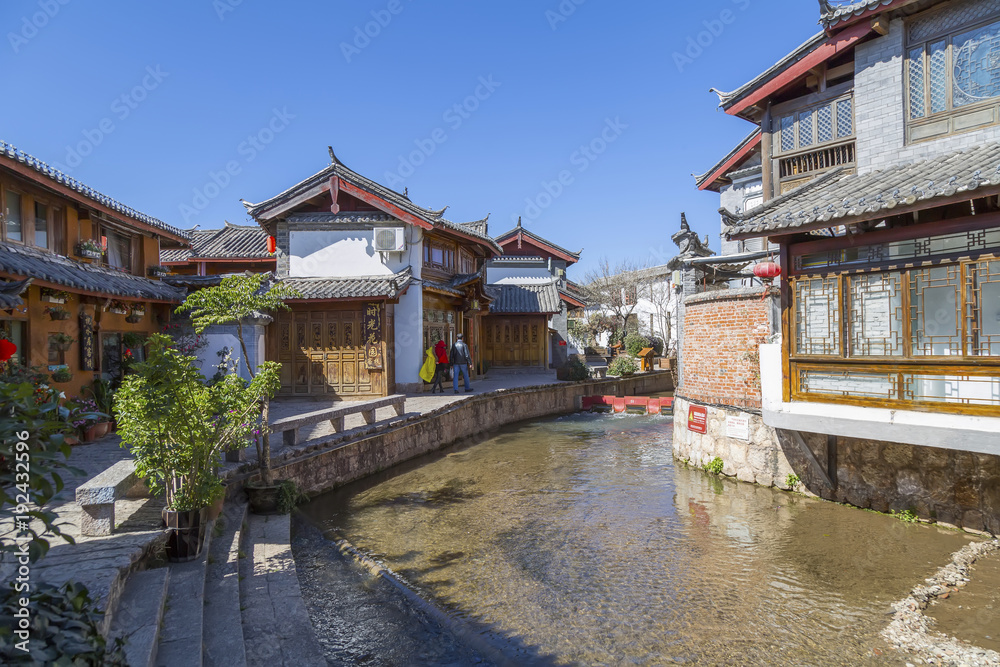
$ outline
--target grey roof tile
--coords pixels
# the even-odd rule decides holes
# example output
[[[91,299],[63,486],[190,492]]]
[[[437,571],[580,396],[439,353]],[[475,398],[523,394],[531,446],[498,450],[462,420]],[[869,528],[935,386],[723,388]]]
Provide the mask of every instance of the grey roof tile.
[[[489,285],[485,287],[486,291],[494,300],[490,307],[490,312],[496,314],[550,314],[559,312],[561,308],[561,301],[557,283],[555,281],[542,284],[519,284]]]
[[[800,60],[826,41],[829,37],[822,31],[813,36],[758,76],[731,92],[724,92],[713,88],[711,91],[716,93],[720,100],[720,107],[728,108],[751,91],[778,75],[788,67]]]
[[[24,164],[39,173],[123,215],[183,238],[187,237],[185,232],[151,216],[145,214],[123,204],[114,199],[95,190],[6,142],[0,141],[0,154]]]
[[[11,309],[21,306],[24,302],[21,295],[27,287],[32,282],[32,278],[28,278],[20,281],[0,281],[0,309]]]
[[[267,233],[258,226],[240,226],[226,222],[224,227],[220,229],[197,230],[189,232],[191,241],[191,248],[161,249],[160,262],[179,262],[195,258],[214,259],[265,259],[273,256],[267,252]]]
[[[834,26],[866,11],[875,9],[879,7],[892,4],[895,0],[820,0],[821,12],[822,12],[820,21],[825,27],[829,28]]]
[[[843,168],[834,169],[756,208],[739,215],[720,208],[730,236],[762,236],[772,232],[802,228],[832,227],[857,222],[879,219],[891,214],[894,209],[935,206],[935,200],[959,194],[968,194],[969,199],[995,193],[1000,184],[1000,143],[994,142],[971,148],[861,174],[847,174]]]
[[[546,245],[577,260],[578,260],[582,251],[573,252],[562,247],[538,235],[523,227],[519,222],[516,227],[495,237],[497,243],[517,235],[520,232],[524,236],[533,240],[540,244]]]
[[[84,264],[59,255],[26,246],[0,243],[0,272],[34,278],[81,291],[135,298],[179,302],[184,298],[184,292],[166,283],[91,264]]]
[[[282,278],[280,283],[301,293],[301,298],[292,300],[356,299],[361,298],[396,298],[408,287],[412,280],[412,269],[409,267],[393,275],[340,278]]]

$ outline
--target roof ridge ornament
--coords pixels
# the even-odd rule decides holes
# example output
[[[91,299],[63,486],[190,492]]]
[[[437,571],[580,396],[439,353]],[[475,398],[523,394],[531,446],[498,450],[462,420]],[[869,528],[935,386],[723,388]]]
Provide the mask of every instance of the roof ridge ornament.
[[[332,165],[333,164],[345,166],[338,158],[333,150],[332,146],[328,146],[328,150]]]

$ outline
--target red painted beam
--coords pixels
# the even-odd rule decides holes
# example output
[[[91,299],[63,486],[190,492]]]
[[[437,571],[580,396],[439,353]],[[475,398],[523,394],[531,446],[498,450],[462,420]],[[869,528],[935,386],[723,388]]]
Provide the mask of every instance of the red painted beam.
[[[722,165],[713,173],[712,173],[698,189],[703,191],[712,185],[715,181],[723,176],[744,159],[756,148],[760,145],[762,136],[760,132],[745,146]]]
[[[726,110],[727,114],[736,115],[772,95],[806,75],[814,68],[836,56],[854,45],[873,31],[868,21],[854,25],[829,38],[826,42],[770,80],[766,82]]]
[[[345,192],[405,222],[409,223],[426,230],[435,228],[432,224],[407,212],[395,205],[347,181],[339,180],[340,190]]]

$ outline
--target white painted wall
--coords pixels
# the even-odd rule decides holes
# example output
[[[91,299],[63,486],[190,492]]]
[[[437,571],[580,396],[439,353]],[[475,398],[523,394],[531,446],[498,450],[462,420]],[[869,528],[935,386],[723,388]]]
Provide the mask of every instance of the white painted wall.
[[[535,268],[524,268],[497,266],[488,266],[486,274],[487,284],[539,284],[549,282],[554,278],[545,266]]]
[[[214,333],[209,330],[204,335],[207,344],[197,352],[197,365],[201,373],[207,378],[211,378],[216,373],[216,367],[221,360],[217,353],[228,347],[231,351],[231,358],[235,361],[239,361],[239,374],[248,381],[250,378],[246,368],[238,338],[234,335],[226,333]],[[261,354],[263,354],[263,341],[262,343]]]
[[[390,275],[398,272],[410,265],[414,247],[418,250],[416,259],[422,258],[419,251],[422,235],[419,229],[400,223],[400,227],[406,228],[409,250],[403,253],[379,253],[374,250],[374,229],[347,231],[336,230],[318,231],[289,231],[290,263],[290,277],[348,277]]]

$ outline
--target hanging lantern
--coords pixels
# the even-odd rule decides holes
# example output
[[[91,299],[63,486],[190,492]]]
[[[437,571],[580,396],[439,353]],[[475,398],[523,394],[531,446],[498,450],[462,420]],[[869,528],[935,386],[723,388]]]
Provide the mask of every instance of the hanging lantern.
[[[6,339],[0,339],[0,362],[5,362],[11,359],[17,351],[17,346],[12,342]]]
[[[778,264],[770,260],[755,264],[753,271],[754,275],[769,284],[773,279],[781,275],[781,269]]]
[[[276,238],[273,236],[267,236],[267,250],[269,254],[276,254]]]

